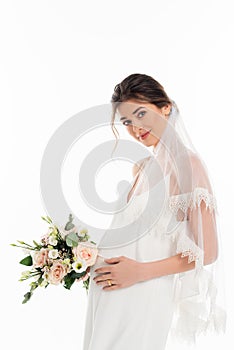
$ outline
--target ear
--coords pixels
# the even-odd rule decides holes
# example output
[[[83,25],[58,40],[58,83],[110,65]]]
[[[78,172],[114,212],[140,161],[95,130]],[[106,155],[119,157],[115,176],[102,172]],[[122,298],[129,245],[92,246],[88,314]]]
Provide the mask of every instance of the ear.
[[[171,105],[169,104],[161,108],[161,110],[164,116],[168,116],[171,110]]]

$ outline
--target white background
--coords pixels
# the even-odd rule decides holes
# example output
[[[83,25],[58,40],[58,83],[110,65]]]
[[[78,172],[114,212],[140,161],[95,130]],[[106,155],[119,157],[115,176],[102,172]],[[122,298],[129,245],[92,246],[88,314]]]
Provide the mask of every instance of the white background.
[[[234,26],[232,1],[191,0],[139,1],[74,1],[48,0],[32,1],[1,1],[0,16],[1,52],[0,58],[1,134],[1,238],[1,341],[5,349],[49,349],[55,346],[57,350],[67,348],[82,349],[85,313],[87,304],[86,293],[77,283],[70,292],[60,287],[50,287],[46,290],[37,290],[31,301],[25,305],[21,304],[22,296],[27,290],[27,282],[19,283],[18,279],[23,268],[18,262],[22,255],[21,251],[8,245],[19,239],[30,242],[44,234],[48,227],[39,217],[45,213],[40,194],[40,162],[47,143],[54,131],[67,119],[82,110],[96,105],[109,103],[115,85],[131,73],[144,73],[152,76],[162,84],[170,97],[174,99],[179,107],[191,139],[206,163],[212,177],[219,208],[224,255],[228,317],[227,331],[225,336],[202,339],[198,349],[232,348],[234,319],[233,304],[234,287],[229,278],[233,276],[233,236],[234,232],[232,202],[234,197],[233,178],[233,68],[234,56],[232,51]]]

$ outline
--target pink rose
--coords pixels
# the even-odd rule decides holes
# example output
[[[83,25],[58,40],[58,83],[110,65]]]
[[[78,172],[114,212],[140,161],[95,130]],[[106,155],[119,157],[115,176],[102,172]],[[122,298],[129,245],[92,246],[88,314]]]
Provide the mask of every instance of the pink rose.
[[[74,255],[78,260],[82,260],[85,261],[86,265],[86,266],[90,266],[94,265],[97,257],[98,251],[98,250],[95,246],[95,245],[90,242],[85,242],[83,243],[78,243],[78,246],[73,248],[72,250]]]
[[[42,267],[47,264],[48,260],[48,249],[42,248],[40,249],[42,250],[34,252],[34,258],[33,256],[34,262],[34,266],[37,267]]]
[[[56,285],[58,285],[62,280],[67,273],[67,269],[66,265],[62,264],[63,263],[59,260],[55,260],[48,274],[48,279],[49,283]]]

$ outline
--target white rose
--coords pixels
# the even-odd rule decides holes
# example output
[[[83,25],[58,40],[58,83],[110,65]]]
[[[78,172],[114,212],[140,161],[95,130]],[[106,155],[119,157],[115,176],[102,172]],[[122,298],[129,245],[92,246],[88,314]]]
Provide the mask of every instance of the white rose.
[[[55,236],[54,235],[50,235],[52,236],[49,236],[49,240],[48,241],[50,245],[55,246],[56,246],[58,242]]]
[[[84,272],[84,270],[85,272],[87,267],[85,263],[86,262],[80,261],[82,260],[78,260],[76,261],[72,264],[72,268],[76,271],[74,272],[80,273]]]
[[[59,253],[57,249],[51,249],[49,252],[48,256],[50,257],[48,258],[55,259],[58,257]]]

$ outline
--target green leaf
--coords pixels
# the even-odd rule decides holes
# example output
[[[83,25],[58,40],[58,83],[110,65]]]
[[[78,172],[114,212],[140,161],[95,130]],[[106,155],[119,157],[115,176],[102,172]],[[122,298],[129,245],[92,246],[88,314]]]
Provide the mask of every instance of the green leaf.
[[[23,245],[25,245],[25,242],[18,240],[17,241],[17,242]]]
[[[74,228],[75,226],[72,222],[74,218],[73,218],[72,214],[69,214],[69,218],[68,221],[65,226],[65,230],[69,231],[70,230]]]
[[[51,224],[52,222],[51,218],[48,216],[45,217],[41,216],[42,219],[48,223]]]
[[[37,282],[38,285],[40,285],[43,281],[42,275],[41,275]]]
[[[83,286],[86,290],[88,293],[90,281],[90,275],[87,280],[83,281]]]
[[[49,223],[52,223],[52,219],[48,216],[46,216],[47,219]]]
[[[71,287],[75,281],[75,279],[71,277],[66,276],[64,279],[64,287],[69,290],[70,290]]]
[[[75,279],[71,274],[69,274],[65,276],[64,279],[64,286],[65,288],[70,290],[71,287],[75,281],[76,277]]]
[[[78,246],[78,240],[79,242],[77,234],[74,232],[72,232],[66,236],[66,244],[70,247],[74,247]]]
[[[32,293],[38,286],[37,282],[31,282],[31,285],[30,283],[31,287],[30,292]]]
[[[24,304],[28,301],[29,301],[32,295],[32,293],[31,292],[27,292],[24,296],[24,301],[23,299],[22,304]]]
[[[26,257],[19,262],[21,264],[28,266],[32,266],[33,265],[33,261],[31,255],[30,255]]]
[[[66,289],[70,289],[73,284],[75,281],[77,279],[85,275],[86,274],[85,270],[83,273],[77,273],[74,271],[72,271],[64,277],[64,286]]]
[[[34,240],[33,241],[34,245],[38,248],[41,248],[41,245]]]

